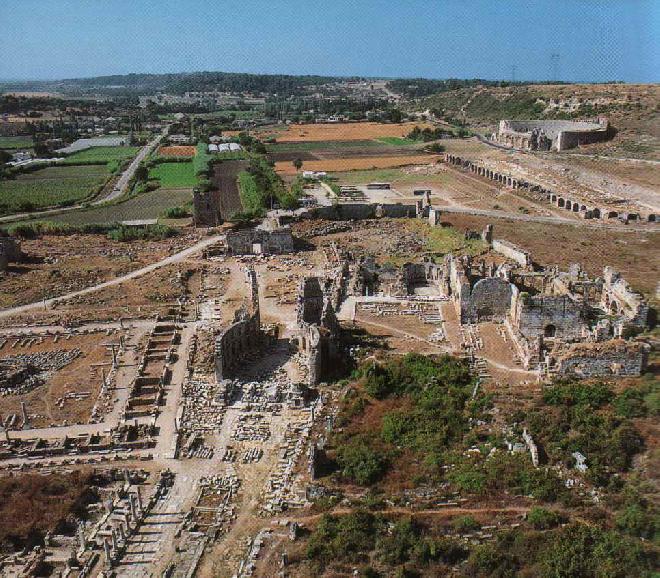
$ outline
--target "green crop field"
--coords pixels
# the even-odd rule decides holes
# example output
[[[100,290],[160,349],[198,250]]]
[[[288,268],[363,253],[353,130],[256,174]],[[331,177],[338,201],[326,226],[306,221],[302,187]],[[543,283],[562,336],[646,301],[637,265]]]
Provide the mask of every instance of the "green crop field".
[[[73,225],[104,224],[127,220],[160,218],[168,208],[184,205],[192,200],[192,191],[185,189],[175,189],[171,190],[161,189],[144,193],[117,204],[77,210],[48,217],[49,221],[65,223]]]
[[[376,141],[382,143],[394,146],[403,146],[418,145],[422,143],[422,141],[399,137],[383,137],[376,139]]]
[[[40,169],[33,172],[19,175],[16,179],[0,181],[0,213],[6,214],[30,208],[36,209],[54,206],[71,204],[90,196],[99,187],[103,184],[109,174],[106,166],[102,165],[61,167],[56,166]]]
[[[384,144],[374,140],[355,140],[351,141],[318,141],[283,143],[267,144],[267,152],[290,152],[303,151],[326,150],[334,150],[348,148],[377,147]]]
[[[19,149],[32,148],[33,145],[32,138],[28,136],[17,136],[13,137],[0,137],[0,149]]]
[[[197,183],[192,162],[177,162],[175,163],[162,163],[157,165],[149,171],[149,179],[156,179],[160,181],[161,187],[166,188],[193,188]]]
[[[418,182],[427,184],[431,183],[440,185],[445,184],[451,181],[451,177],[444,173],[431,175],[409,174],[401,169],[393,168],[386,168],[382,169],[375,169],[359,170],[344,172],[334,172],[330,175],[335,179],[338,184],[347,184],[362,185],[372,182],[389,182],[395,185],[413,185]]]
[[[121,161],[135,156],[139,150],[139,147],[93,147],[72,154],[66,157],[65,164],[73,164],[81,162],[109,162],[117,160]]]

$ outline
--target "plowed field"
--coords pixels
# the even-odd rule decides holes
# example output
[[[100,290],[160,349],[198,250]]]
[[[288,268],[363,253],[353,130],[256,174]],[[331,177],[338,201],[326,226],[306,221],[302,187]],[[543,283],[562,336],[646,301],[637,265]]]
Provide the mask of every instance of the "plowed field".
[[[196,152],[196,146],[163,146],[158,149],[158,154],[162,156],[179,157],[191,157],[195,156]]]
[[[322,124],[290,125],[286,132],[276,137],[278,142],[330,141],[342,141],[375,139],[385,137],[404,137],[412,131],[415,126],[423,128],[432,126],[424,123],[385,124],[372,122],[364,123]]]

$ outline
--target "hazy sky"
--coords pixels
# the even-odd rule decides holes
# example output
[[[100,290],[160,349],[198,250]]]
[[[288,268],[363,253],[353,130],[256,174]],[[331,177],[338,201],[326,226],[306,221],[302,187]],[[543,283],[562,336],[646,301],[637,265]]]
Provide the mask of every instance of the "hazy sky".
[[[552,54],[559,54],[555,67],[561,80],[656,82],[660,80],[660,0],[262,0],[0,0],[0,79],[51,79],[137,72],[169,72],[211,70],[268,73],[405,76],[511,79],[515,69],[515,79],[551,79],[554,75]]]

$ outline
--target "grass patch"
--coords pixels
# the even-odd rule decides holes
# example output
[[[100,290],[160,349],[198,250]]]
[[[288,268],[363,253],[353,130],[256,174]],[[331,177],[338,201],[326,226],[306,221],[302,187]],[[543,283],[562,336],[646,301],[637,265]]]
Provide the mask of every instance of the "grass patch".
[[[152,219],[161,217],[172,207],[183,207],[192,201],[192,192],[188,189],[167,189],[161,188],[153,191],[146,192],[116,204],[73,211],[49,217],[51,221],[73,225],[102,224],[118,221],[141,219]]]
[[[349,148],[378,147],[381,143],[376,140],[355,140],[351,141],[318,141],[291,143],[286,143],[266,144],[267,152],[292,152],[303,151],[326,150],[335,150]]]
[[[0,137],[0,149],[14,150],[21,149],[32,148],[33,144],[32,138],[27,136],[9,136],[7,137]]]
[[[7,214],[18,211],[30,211],[53,206],[68,206],[91,196],[99,191],[109,174],[107,167],[94,165],[84,166],[53,166],[18,175],[15,179],[0,181],[0,214]]]
[[[383,137],[376,139],[379,142],[390,145],[395,146],[407,146],[420,144],[421,141],[407,138],[403,137]]]
[[[23,474],[17,477],[6,477],[0,480],[0,550],[9,550],[26,548],[31,549],[42,542],[47,531],[53,531],[70,515],[86,517],[85,508],[87,504],[98,500],[98,495],[91,488],[91,476],[86,473],[76,471],[69,474]]]
[[[192,188],[197,184],[197,180],[192,162],[165,162],[157,165],[149,170],[149,179],[154,179],[160,181],[161,187],[166,188]]]
[[[65,165],[70,164],[97,162],[100,164],[115,161],[122,161],[133,157],[140,151],[139,147],[94,147],[76,152],[67,156],[65,160],[60,163]]]
[[[427,251],[443,255],[449,253],[475,255],[485,250],[487,246],[481,239],[466,239],[462,232],[452,227],[432,227],[427,224],[422,222],[413,221],[408,224],[425,238]]]

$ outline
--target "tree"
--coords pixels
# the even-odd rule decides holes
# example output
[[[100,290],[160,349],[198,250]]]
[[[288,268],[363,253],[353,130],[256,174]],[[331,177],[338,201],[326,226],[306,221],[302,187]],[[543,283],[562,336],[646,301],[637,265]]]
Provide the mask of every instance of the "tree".
[[[141,164],[137,168],[135,172],[135,179],[138,181],[145,181],[148,179],[149,171],[147,167]]]
[[[0,165],[4,164],[12,160],[12,154],[3,150],[0,150]]]
[[[302,159],[298,158],[297,158],[292,161],[293,166],[297,169],[295,170],[298,171],[302,168],[303,164],[303,163]]]

